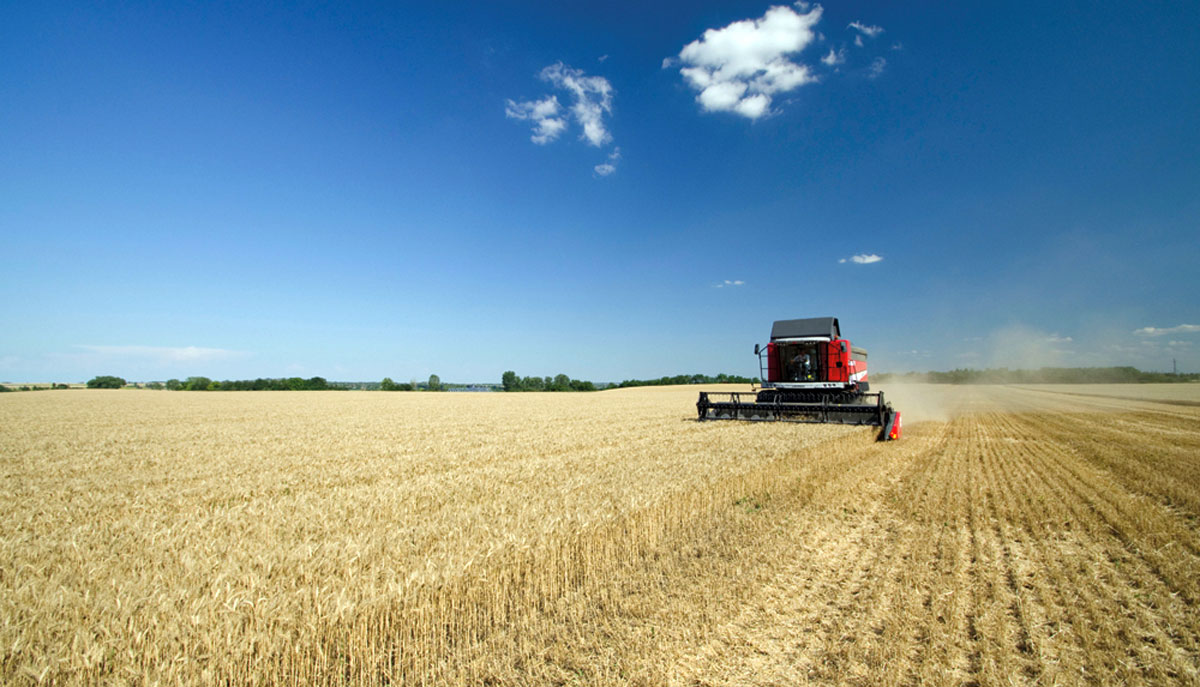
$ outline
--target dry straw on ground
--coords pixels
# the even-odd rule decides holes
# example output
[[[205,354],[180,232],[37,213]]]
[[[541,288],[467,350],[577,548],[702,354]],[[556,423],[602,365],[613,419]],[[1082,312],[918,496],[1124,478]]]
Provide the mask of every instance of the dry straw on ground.
[[[0,396],[0,682],[74,684],[639,684],[1184,683],[1197,681],[1200,646],[1200,408],[1016,389],[896,390],[894,397],[938,420],[909,425],[905,442],[875,445],[868,429],[692,422],[695,388],[574,394],[190,393],[115,391],[44,392]]]

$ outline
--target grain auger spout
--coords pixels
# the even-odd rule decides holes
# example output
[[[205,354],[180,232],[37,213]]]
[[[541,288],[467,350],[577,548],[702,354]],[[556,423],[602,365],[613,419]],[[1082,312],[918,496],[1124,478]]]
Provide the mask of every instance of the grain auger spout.
[[[866,350],[854,346],[841,336],[837,317],[775,321],[770,341],[765,347],[755,346],[755,354],[759,356],[762,386],[757,392],[700,392],[697,407],[699,420],[780,421],[810,423],[829,423],[876,426],[881,427],[880,440],[894,440],[900,437],[902,427],[900,413],[885,401],[882,392],[869,392]]]

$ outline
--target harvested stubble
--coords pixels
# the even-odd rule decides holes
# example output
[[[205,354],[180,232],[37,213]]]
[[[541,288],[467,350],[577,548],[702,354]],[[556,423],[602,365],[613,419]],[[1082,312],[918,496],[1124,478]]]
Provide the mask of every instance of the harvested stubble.
[[[583,395],[287,394],[171,394],[164,392],[81,392],[0,396],[5,496],[0,534],[0,681],[229,684],[494,684],[791,685],[1200,684],[1200,406],[1136,400],[1138,389],[907,388],[887,390],[908,421],[904,441],[875,445],[870,430],[830,427],[691,422],[695,390],[634,390]]]
[[[780,562],[760,571],[755,593],[730,606],[730,618],[700,644],[682,648],[667,675],[678,685],[829,684],[871,685],[1200,684],[1200,500],[1200,410],[1168,403],[1130,403],[1108,397],[1090,400],[1037,390],[1000,388],[922,389],[930,402],[957,397],[969,414],[946,413],[948,421],[912,424],[902,444],[847,448],[838,452],[846,469],[825,477],[806,501],[774,512],[782,533],[757,540],[766,560]],[[1136,397],[1137,389],[1113,389],[1117,397]],[[897,389],[897,399],[915,392]]]
[[[676,555],[677,543],[702,538],[720,514],[779,488],[799,450],[845,434],[869,442],[865,429],[690,422],[695,389],[678,391],[541,394],[189,393],[101,391],[25,395],[0,403],[0,451],[4,472],[0,525],[0,679],[80,683],[364,684],[479,681],[495,675],[533,674],[562,623],[589,623],[602,616],[622,577],[646,568],[646,561]]]

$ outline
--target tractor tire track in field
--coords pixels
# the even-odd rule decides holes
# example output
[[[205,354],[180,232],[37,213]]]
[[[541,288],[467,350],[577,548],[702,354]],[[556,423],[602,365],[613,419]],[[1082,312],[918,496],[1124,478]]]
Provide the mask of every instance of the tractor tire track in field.
[[[791,536],[760,541],[775,548],[761,558],[777,562],[768,580],[697,645],[679,650],[663,678],[677,685],[796,684],[912,685],[917,684],[1200,684],[1200,562],[1194,510],[1200,484],[1186,478],[1200,469],[1196,412],[1172,407],[1169,412],[1109,413],[983,412],[940,423],[914,424],[902,443],[850,447],[842,455],[847,471],[855,462],[870,469],[859,471],[851,493],[831,488],[807,503],[775,504],[770,513]]]

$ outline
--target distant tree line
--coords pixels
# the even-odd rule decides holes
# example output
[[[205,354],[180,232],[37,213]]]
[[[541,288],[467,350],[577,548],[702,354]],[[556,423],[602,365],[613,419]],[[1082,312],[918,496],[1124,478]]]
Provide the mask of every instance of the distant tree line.
[[[650,380],[641,380],[633,379],[623,381],[616,385],[617,388],[648,386],[702,384],[749,384],[759,382],[758,378],[745,377],[736,375],[728,375],[723,373],[715,376],[697,374],[689,375],[680,375]]]
[[[50,386],[30,385],[11,385],[0,384],[0,393],[22,391],[35,391],[55,389],[68,389],[71,387],[67,384],[54,383]]]
[[[87,388],[114,388],[116,389],[123,388],[127,383],[125,379],[116,376],[108,375],[104,375],[94,377],[86,383]]]
[[[217,381],[201,376],[192,376],[185,380],[171,379],[165,383],[166,390],[201,391],[291,391],[328,390],[340,388],[329,384],[323,377],[316,377],[305,379],[299,377],[283,378],[259,378],[252,380],[231,380]]]
[[[165,383],[156,381],[143,383],[145,389],[180,391],[287,391],[344,390],[356,389],[362,390],[405,391],[421,390],[442,391],[448,388],[476,388],[465,385],[445,385],[436,374],[430,376],[428,382],[397,383],[387,376],[380,382],[331,382],[319,376],[306,379],[298,377],[282,378],[263,378],[219,381],[203,376],[194,376],[183,379],[169,379]],[[87,388],[122,388],[130,385],[119,376],[97,376],[87,382]],[[53,388],[68,388],[68,385],[55,384]],[[0,390],[11,391],[16,389],[0,386]]]
[[[431,374],[427,382],[423,383],[419,383],[414,380],[408,383],[396,383],[390,377],[386,377],[377,385],[365,385],[361,388],[370,389],[374,388],[383,391],[416,391],[420,390],[437,391],[443,391],[447,388],[441,381],[439,376],[435,374]]]
[[[1034,370],[999,368],[992,368],[980,370],[964,368],[940,372],[871,373],[870,380],[876,383],[899,382],[943,384],[1094,384],[1200,382],[1200,374],[1179,374],[1143,371],[1127,366],[1123,367],[1097,367],[1075,368],[1046,367]]]
[[[573,379],[563,373],[552,377],[520,377],[512,370],[502,373],[502,386],[504,391],[508,392],[531,391],[596,391],[596,385],[592,382]]]
[[[669,376],[648,380],[629,379],[614,385],[573,379],[564,374],[548,377],[520,377],[512,370],[503,372],[500,388],[493,385],[444,384],[435,373],[425,382],[396,383],[388,376],[380,382],[330,382],[321,377],[259,378],[252,380],[215,380],[201,376],[144,383],[146,389],[188,390],[276,390],[281,391],[358,389],[362,390],[407,391],[483,390],[501,388],[505,391],[593,391],[599,388],[702,384],[749,384],[759,382],[758,378],[721,374],[714,376],[697,374]],[[978,369],[962,368],[949,371],[889,373],[873,373],[870,380],[877,383],[898,382],[944,384],[1040,384],[1147,383],[1200,382],[1200,373],[1180,374],[1142,371],[1130,366],[1110,367],[1017,369],[1001,368]],[[86,381],[87,388],[122,388],[129,385],[125,379],[112,375],[100,375]],[[54,383],[50,386],[0,386],[0,392],[70,388],[67,384]]]

